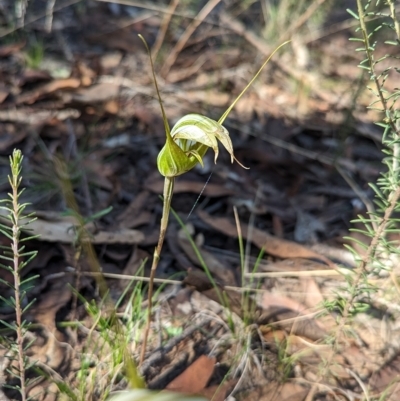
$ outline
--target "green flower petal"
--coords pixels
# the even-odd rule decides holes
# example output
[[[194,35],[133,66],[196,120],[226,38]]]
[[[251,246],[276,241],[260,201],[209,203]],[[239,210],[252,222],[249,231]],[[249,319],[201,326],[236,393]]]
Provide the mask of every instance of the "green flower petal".
[[[213,149],[215,156],[214,160],[216,164],[219,152],[217,138],[222,143],[226,150],[230,153],[232,162],[234,160],[232,143],[227,129],[217,122],[205,116],[197,114],[189,114],[180,119],[171,130],[171,135],[173,139],[180,147],[186,151],[188,151],[194,146],[193,141],[203,144]]]

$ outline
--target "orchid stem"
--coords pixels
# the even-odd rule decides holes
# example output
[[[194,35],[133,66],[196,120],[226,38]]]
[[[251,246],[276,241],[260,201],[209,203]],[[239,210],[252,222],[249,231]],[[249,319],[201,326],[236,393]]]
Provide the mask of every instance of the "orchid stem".
[[[150,329],[153,305],[153,292],[155,275],[159,261],[163,245],[168,224],[174,185],[174,177],[165,177],[163,196],[163,208],[159,238],[158,243],[154,251],[149,281],[148,298],[148,308],[147,319],[142,346],[140,357],[140,365],[143,363]]]

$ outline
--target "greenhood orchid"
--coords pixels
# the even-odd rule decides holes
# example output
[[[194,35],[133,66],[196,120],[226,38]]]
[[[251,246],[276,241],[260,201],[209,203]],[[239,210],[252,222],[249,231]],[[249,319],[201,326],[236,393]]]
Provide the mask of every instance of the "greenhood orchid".
[[[185,173],[190,170],[199,162],[203,167],[203,158],[209,147],[213,150],[215,155],[214,160],[216,164],[219,152],[218,143],[219,140],[231,157],[231,163],[236,160],[233,153],[233,146],[227,129],[218,122],[200,114],[188,114],[180,119],[174,126],[169,134],[167,131],[167,138],[166,143],[159,153],[157,160],[157,164],[160,174],[166,177],[174,177]]]
[[[286,42],[279,46],[264,63],[248,84],[223,114],[218,121],[199,114],[189,114],[179,119],[171,130],[166,116],[156,78],[150,50],[143,37],[139,35],[143,42],[149,55],[154,82],[161,110],[166,136],[166,141],[157,158],[157,166],[160,173],[164,177],[163,206],[159,239],[155,249],[150,274],[148,294],[148,309],[147,320],[139,363],[143,363],[150,328],[152,309],[152,300],[155,274],[160,256],[166,232],[171,205],[175,177],[183,174],[194,168],[198,162],[203,167],[203,158],[210,147],[214,152],[214,160],[216,164],[219,153],[218,140],[230,155],[232,164],[235,160],[244,168],[237,160],[234,155],[232,142],[227,129],[222,125],[232,109],[254,81],[271,58]]]

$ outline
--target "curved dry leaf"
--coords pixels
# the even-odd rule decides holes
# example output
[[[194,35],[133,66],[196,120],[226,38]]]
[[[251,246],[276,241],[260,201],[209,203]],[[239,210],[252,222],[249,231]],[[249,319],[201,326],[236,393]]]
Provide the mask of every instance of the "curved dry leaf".
[[[40,240],[52,242],[71,243],[75,242],[77,237],[76,230],[79,226],[79,222],[71,216],[56,216],[52,215],[52,220],[46,220],[38,218],[30,223],[26,229],[29,234],[33,236],[38,235]],[[113,232],[101,231],[95,231],[93,224],[86,224],[85,229],[91,234],[85,239],[94,244],[114,244],[118,243],[125,244],[136,244],[141,243],[144,239],[144,234],[138,230],[128,229],[124,229],[114,230]],[[0,219],[6,224],[10,223],[4,210],[0,210]],[[93,233],[90,232],[92,228]]]
[[[198,194],[202,193],[202,195],[210,197],[219,197],[231,195],[235,194],[235,190],[227,188],[222,185],[218,184],[208,183],[204,188],[204,183],[195,181],[183,180],[180,179],[175,181],[174,186],[174,193],[191,193]],[[157,179],[146,182],[145,187],[152,192],[157,194],[162,193],[164,185],[164,179]]]
[[[197,246],[200,253],[202,257],[204,262],[207,266],[212,275],[222,281],[223,284],[228,285],[236,285],[235,276],[232,269],[227,266],[210,252],[204,249],[199,246]],[[176,240],[182,250],[192,263],[200,267],[201,267],[201,263],[192,245],[187,238],[185,233],[182,228],[178,233]]]
[[[335,264],[325,257],[303,246],[292,241],[281,239],[273,236],[255,227],[252,227],[251,232],[251,240],[258,248],[266,250],[264,251],[273,256],[281,258],[302,258],[317,259],[323,262],[332,268],[335,268]],[[206,212],[198,209],[197,215],[206,223],[218,231],[233,238],[237,238],[238,237],[236,225],[232,223],[228,218],[211,216]],[[243,238],[246,239],[248,238],[249,227],[245,224],[241,224]]]
[[[320,325],[313,316],[307,316],[307,307],[296,301],[290,298],[276,294],[272,294],[268,292],[264,292],[261,301],[264,311],[258,320],[259,324],[273,323],[291,333],[299,336],[303,336],[315,341],[323,339],[327,333]]]
[[[395,401],[399,399],[400,395],[400,354],[398,354],[378,370],[374,372],[369,381],[369,385],[372,391],[381,393],[386,392],[387,396],[386,396],[385,400]]]
[[[198,359],[193,362],[188,368],[167,385],[166,389],[173,391],[181,392],[189,394],[194,394],[198,393],[205,388],[207,384],[213,373],[216,362],[216,358],[212,357],[213,358],[208,357],[205,355],[201,355]]]
[[[24,103],[31,104],[37,101],[40,97],[51,94],[59,90],[70,89],[74,89],[78,88],[81,84],[80,79],[76,78],[66,78],[64,79],[57,79],[44,84],[39,87],[32,90],[33,91],[26,92],[20,95],[16,100],[16,104],[20,104]]]
[[[258,390],[259,394],[258,401],[304,401],[309,391],[309,389],[298,384],[293,381],[289,381],[283,384],[276,382],[272,382]]]

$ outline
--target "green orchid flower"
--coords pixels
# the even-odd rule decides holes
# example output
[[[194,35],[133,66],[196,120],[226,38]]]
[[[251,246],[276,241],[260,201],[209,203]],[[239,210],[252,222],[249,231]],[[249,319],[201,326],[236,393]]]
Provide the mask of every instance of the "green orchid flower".
[[[227,129],[218,122],[199,114],[190,114],[183,117],[175,124],[170,133],[167,130],[167,138],[166,143],[159,153],[157,160],[157,166],[162,176],[169,177],[175,177],[185,173],[193,168],[198,163],[203,166],[203,158],[209,147],[213,150],[215,155],[214,160],[216,164],[219,153],[218,142],[219,140],[231,157],[232,164],[236,159],[233,153],[233,146]]]
[[[166,136],[166,141],[157,158],[157,164],[160,174],[164,176],[163,207],[159,239],[155,249],[150,274],[148,294],[148,311],[143,343],[139,362],[143,363],[150,328],[152,309],[152,300],[155,274],[162,248],[166,232],[171,205],[175,177],[190,171],[198,163],[203,166],[203,158],[210,147],[214,152],[214,160],[216,164],[219,153],[218,140],[230,155],[232,164],[235,160],[239,165],[245,168],[234,156],[233,145],[227,129],[222,125],[233,108],[254,81],[271,58],[286,42],[279,46],[264,63],[248,84],[228,108],[218,121],[213,120],[208,117],[198,114],[189,114],[183,117],[170,129],[161,98],[154,70],[154,66],[149,48],[143,37],[139,35],[143,42],[149,55],[154,82],[161,110]]]

